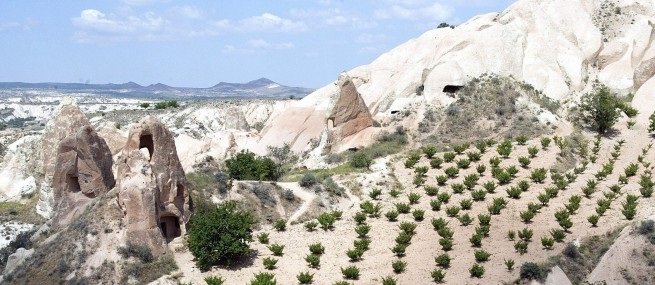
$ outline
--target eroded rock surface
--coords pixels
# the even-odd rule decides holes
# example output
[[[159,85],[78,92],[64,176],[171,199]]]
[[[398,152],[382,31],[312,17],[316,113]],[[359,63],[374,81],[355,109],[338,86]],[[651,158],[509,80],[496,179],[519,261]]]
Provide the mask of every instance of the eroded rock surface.
[[[145,118],[131,128],[126,145],[123,149],[118,162],[118,175],[119,203],[125,214],[127,227],[126,240],[141,243],[148,246],[155,255],[161,254],[164,250],[165,243],[185,233],[185,225],[189,220],[191,209],[189,195],[186,189],[186,179],[177,155],[175,144],[172,133],[157,119],[149,116]]]
[[[373,119],[369,110],[352,80],[347,75],[340,78],[338,85],[340,86],[339,96],[328,120],[328,127],[330,124],[330,120],[331,120],[337,136],[344,138],[357,133],[369,127],[373,126]]]

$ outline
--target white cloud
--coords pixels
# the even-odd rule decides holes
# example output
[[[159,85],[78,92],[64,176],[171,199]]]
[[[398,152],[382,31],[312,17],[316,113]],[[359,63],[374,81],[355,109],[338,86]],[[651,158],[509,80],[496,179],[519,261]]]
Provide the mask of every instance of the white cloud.
[[[376,10],[374,14],[378,19],[398,19],[415,21],[424,20],[441,21],[449,19],[453,16],[453,8],[449,6],[439,3],[434,3],[423,5],[425,1],[419,0],[411,0],[409,1],[388,1],[391,2],[397,2],[397,4],[391,4],[390,6]]]
[[[204,11],[194,6],[176,6],[171,8],[171,11],[175,14],[182,17],[192,19],[200,19],[204,18],[205,14]]]
[[[289,42],[281,43],[274,43],[267,41],[263,39],[253,39],[248,41],[245,45],[241,46],[230,45],[230,44],[224,46],[223,51],[225,53],[233,53],[250,54],[260,52],[272,51],[279,50],[286,50],[295,48],[294,44]]]
[[[38,24],[38,23],[30,18],[27,19],[21,22],[16,21],[3,23],[0,23],[0,32],[12,30],[21,30],[26,31],[30,30],[35,26]]]
[[[264,13],[264,14],[247,18],[240,21],[236,27],[237,29],[245,31],[263,31],[292,32],[303,31],[307,30],[307,26],[303,22],[282,18],[276,15],[269,13]]]
[[[290,14],[294,17],[299,18],[312,23],[313,25],[320,26],[349,26],[354,28],[365,29],[374,27],[377,24],[369,19],[363,18],[352,13],[338,8],[331,8],[329,9],[291,9]]]
[[[161,17],[151,12],[148,12],[141,16],[131,16],[120,18],[113,15],[107,15],[95,9],[86,9],[81,12],[79,17],[72,18],[72,23],[78,30],[75,35],[76,39],[81,42],[86,42],[98,40],[109,40],[134,38],[144,40],[157,40],[167,35],[163,32],[165,27],[165,20]]]

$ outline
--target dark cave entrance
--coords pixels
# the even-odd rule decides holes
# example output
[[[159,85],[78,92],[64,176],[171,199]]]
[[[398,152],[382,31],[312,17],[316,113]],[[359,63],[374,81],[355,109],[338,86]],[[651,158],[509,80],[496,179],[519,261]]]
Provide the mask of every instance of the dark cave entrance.
[[[159,224],[161,231],[167,242],[171,241],[175,238],[180,236],[181,234],[180,224],[177,217],[173,216],[165,216],[160,218]]]
[[[66,175],[66,184],[68,188],[68,191],[72,193],[80,192],[81,191],[81,187],[77,176],[76,173],[70,173]]]
[[[464,86],[456,85],[447,85],[443,88],[443,92],[446,93],[451,93],[451,94],[455,93],[460,90]]]
[[[154,146],[153,137],[151,134],[145,134],[140,137],[139,148],[140,149],[146,148],[148,150],[149,156],[149,161],[150,159],[151,161],[154,150]]]
[[[181,183],[178,183],[177,186],[177,192],[176,197],[183,197],[184,195],[185,188],[184,187]]]

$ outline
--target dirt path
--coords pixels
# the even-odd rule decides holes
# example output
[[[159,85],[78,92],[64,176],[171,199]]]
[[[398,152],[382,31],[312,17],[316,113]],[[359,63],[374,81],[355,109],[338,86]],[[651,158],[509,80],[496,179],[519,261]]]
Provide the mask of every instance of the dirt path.
[[[298,210],[292,214],[288,220],[288,222],[292,222],[298,220],[302,215],[306,213],[310,206],[316,198],[315,194],[305,189],[295,182],[286,182],[282,183],[278,183],[278,185],[286,189],[292,190],[295,196],[296,196],[303,200],[302,204]]]

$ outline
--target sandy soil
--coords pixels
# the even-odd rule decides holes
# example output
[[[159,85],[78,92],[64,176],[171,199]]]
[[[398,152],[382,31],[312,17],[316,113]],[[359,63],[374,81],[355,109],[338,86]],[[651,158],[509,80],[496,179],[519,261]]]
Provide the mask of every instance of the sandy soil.
[[[276,232],[268,227],[262,230],[270,233],[271,242],[285,245],[284,256],[278,258],[277,270],[273,270],[279,284],[298,284],[296,274],[307,271],[315,274],[313,284],[331,284],[342,279],[340,268],[355,264],[360,268],[361,276],[354,284],[380,284],[382,277],[391,275],[398,279],[398,284],[432,284],[430,272],[437,267],[433,258],[443,252],[438,243],[439,237],[431,225],[432,218],[444,217],[454,231],[455,246],[448,254],[453,258],[450,268],[446,269],[446,284],[497,284],[518,279],[518,269],[508,272],[503,264],[504,259],[514,259],[517,268],[526,261],[540,262],[562,251],[565,243],[556,244],[552,250],[542,249],[540,239],[552,229],[559,228],[554,216],[555,212],[563,207],[572,195],[582,195],[581,189],[610,157],[610,153],[618,140],[625,139],[627,143],[621,148],[621,156],[615,165],[614,172],[599,184],[591,199],[583,198],[580,209],[572,216],[573,226],[566,238],[568,242],[604,233],[618,226],[630,223],[621,214],[621,202],[625,200],[625,193],[639,194],[638,179],[645,169],[641,165],[637,176],[630,178],[630,183],[623,188],[622,194],[600,220],[597,227],[591,227],[586,218],[594,213],[597,200],[601,198],[610,185],[615,184],[627,165],[636,161],[643,147],[654,141],[643,129],[627,130],[624,121],[619,124],[621,134],[603,141],[597,162],[588,166],[587,170],[538,213],[530,224],[524,224],[519,217],[519,212],[526,210],[529,202],[539,203],[536,197],[545,187],[553,186],[550,177],[542,184],[531,183],[530,189],[517,200],[508,198],[505,189],[521,180],[527,180],[531,170],[540,167],[548,168],[555,164],[559,149],[553,142],[547,150],[542,150],[538,140],[530,141],[524,146],[516,145],[511,157],[502,161],[501,166],[516,165],[521,171],[510,185],[498,187],[495,194],[487,194],[485,201],[474,203],[471,210],[460,212],[460,216],[467,212],[472,216],[488,213],[487,207],[494,197],[505,197],[509,204],[498,216],[492,216],[490,237],[484,239],[482,248],[492,254],[491,259],[483,264],[486,270],[483,279],[471,278],[468,270],[475,262],[473,250],[468,240],[478,224],[477,220],[469,226],[461,226],[456,218],[447,217],[444,209],[470,197],[469,191],[459,194],[453,194],[450,202],[437,212],[431,211],[429,204],[431,197],[426,196],[423,187],[416,188],[412,183],[414,170],[404,168],[405,156],[391,161],[391,167],[406,190],[397,199],[389,196],[390,187],[382,186],[383,192],[379,201],[383,206],[382,213],[394,208],[396,202],[407,202],[407,194],[412,192],[421,193],[421,202],[411,208],[425,210],[425,219],[418,223],[416,234],[402,259],[408,263],[407,270],[400,274],[393,274],[391,263],[397,259],[390,250],[399,231],[398,224],[402,221],[413,221],[412,215],[401,215],[398,222],[390,222],[383,216],[379,218],[369,218],[371,247],[359,262],[351,263],[344,252],[352,247],[357,235],[354,231],[355,224],[352,217],[359,207],[348,207],[344,209],[343,219],[337,222],[333,231],[323,231],[307,232],[302,225],[290,225],[286,232]],[[222,276],[227,280],[226,284],[247,284],[254,274],[266,271],[261,263],[263,258],[272,256],[266,246],[254,241],[251,247],[258,252],[250,263],[237,269],[216,268],[202,274],[193,266],[191,253],[184,251],[175,254],[184,276],[181,280],[201,284],[204,276]],[[505,234],[510,230],[518,231],[524,228],[532,229],[534,234],[526,255],[520,255],[514,251],[514,242],[507,239]],[[378,180],[386,179],[391,169],[380,165],[386,165],[386,159],[376,163],[371,173],[364,174],[358,180],[364,192],[369,191]],[[303,258],[309,253],[308,244],[320,242],[326,247],[326,252],[321,258],[321,267],[317,270],[309,268]],[[636,220],[655,214],[653,198],[640,198]],[[517,160],[518,156],[527,156],[527,148],[534,145],[541,148],[537,158],[533,159],[529,169],[520,168]],[[488,166],[478,185],[492,179],[488,159],[498,154],[493,146],[483,156],[480,162]],[[426,185],[437,185],[435,177],[455,163],[444,163],[442,169],[429,169]],[[449,181],[448,185],[462,181],[465,174],[474,173],[477,163],[472,163],[468,170],[461,171],[457,179]],[[645,160],[655,164],[655,150],[651,150]],[[449,186],[442,186],[439,191],[453,193]],[[428,159],[422,158],[418,166],[429,165]]]

